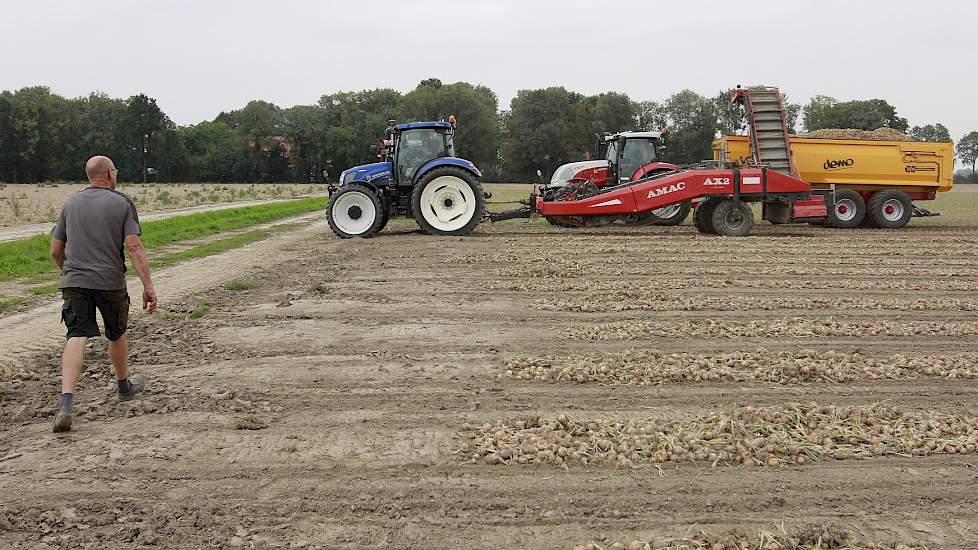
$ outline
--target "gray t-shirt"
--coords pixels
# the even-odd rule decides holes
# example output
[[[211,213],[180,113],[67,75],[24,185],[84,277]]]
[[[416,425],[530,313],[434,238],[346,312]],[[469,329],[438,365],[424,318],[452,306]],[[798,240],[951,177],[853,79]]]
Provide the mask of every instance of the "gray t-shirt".
[[[60,288],[68,287],[102,290],[119,290],[126,289],[124,244],[126,235],[142,235],[137,212],[131,200],[123,194],[108,188],[90,187],[70,197],[66,202],[58,222],[52,231],[53,238],[66,242],[66,254]]]

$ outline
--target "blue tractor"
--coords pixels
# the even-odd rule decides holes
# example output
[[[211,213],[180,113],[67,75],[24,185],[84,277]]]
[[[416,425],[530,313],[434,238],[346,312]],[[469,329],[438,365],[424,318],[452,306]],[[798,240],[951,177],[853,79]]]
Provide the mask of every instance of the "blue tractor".
[[[342,172],[338,187],[330,187],[330,200],[327,209],[327,220],[333,232],[341,238],[368,237],[383,229],[392,216],[412,216],[425,232],[435,235],[463,235],[472,231],[485,217],[486,196],[479,181],[482,172],[470,161],[455,157],[453,138],[455,129],[453,116],[447,122],[418,122],[387,127],[381,149],[381,162],[354,167]]]

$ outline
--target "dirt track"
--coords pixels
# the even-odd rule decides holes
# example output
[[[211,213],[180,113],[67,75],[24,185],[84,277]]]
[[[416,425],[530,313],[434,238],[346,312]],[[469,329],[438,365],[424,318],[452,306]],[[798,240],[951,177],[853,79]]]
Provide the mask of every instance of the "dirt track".
[[[862,460],[822,460],[791,467],[714,466],[701,462],[636,463],[635,467],[469,464],[462,426],[496,422],[508,416],[686,419],[739,405],[765,406],[807,400],[842,406],[866,406],[882,400],[906,409],[978,417],[978,379],[905,376],[889,380],[855,379],[847,382],[667,381],[657,385],[525,380],[506,374],[508,360],[549,355],[566,362],[628,350],[715,355],[732,352],[845,352],[873,358],[954,356],[977,352],[978,232],[975,228],[914,228],[892,232],[760,227],[751,239],[728,239],[697,236],[691,227],[573,230],[519,224],[484,227],[468,238],[432,238],[399,221],[374,240],[339,241],[319,223],[263,242],[159,274],[165,314],[132,320],[133,364],[154,382],[144,400],[117,405],[101,343],[96,345],[76,402],[80,412],[74,432],[59,438],[49,433],[58,377],[56,341],[15,358],[27,381],[5,382],[0,391],[0,452],[0,466],[0,547],[49,548],[209,547],[446,548],[568,548],[584,542],[682,537],[690,532],[835,524],[868,541],[925,543],[931,548],[978,548],[978,455],[883,456]],[[254,290],[228,291],[220,285],[231,279],[256,282]],[[198,320],[187,315],[203,303],[210,311]],[[23,345],[0,332],[0,346]]]

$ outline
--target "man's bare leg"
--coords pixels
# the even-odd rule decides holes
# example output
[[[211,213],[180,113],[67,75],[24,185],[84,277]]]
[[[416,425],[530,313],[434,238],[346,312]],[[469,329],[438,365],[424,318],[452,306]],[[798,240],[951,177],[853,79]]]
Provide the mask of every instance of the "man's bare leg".
[[[72,412],[73,398],[79,377],[84,364],[84,354],[87,343],[87,337],[71,337],[66,342],[62,357],[62,393],[57,414],[55,419],[54,432],[62,432],[70,430],[73,418]]]
[[[119,381],[127,380],[129,377],[128,364],[128,352],[127,333],[125,333],[115,341],[109,341],[108,346],[108,354],[115,371],[116,379]]]
[[[136,374],[130,378],[128,366],[128,350],[127,333],[125,333],[115,341],[109,341],[108,348],[108,354],[114,368],[118,385],[118,398],[123,401],[133,399],[137,393],[142,392],[145,386],[145,378],[140,374]]]

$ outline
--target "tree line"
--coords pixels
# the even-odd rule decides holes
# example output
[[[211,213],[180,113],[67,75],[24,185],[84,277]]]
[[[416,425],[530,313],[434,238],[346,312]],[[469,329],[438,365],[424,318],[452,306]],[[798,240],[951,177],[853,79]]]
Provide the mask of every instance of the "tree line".
[[[142,182],[145,162],[150,181],[253,182],[322,182],[324,169],[335,177],[344,168],[377,160],[369,146],[377,142],[389,121],[443,120],[454,113],[459,122],[455,141],[457,154],[480,165],[488,181],[534,181],[537,169],[549,174],[560,164],[593,157],[599,134],[627,130],[668,128],[665,159],[680,165],[710,158],[714,136],[738,133],[746,126],[741,108],[731,103],[728,89],[710,98],[687,89],[673,94],[663,101],[636,101],[617,91],[588,96],[559,87],[519,91],[508,109],[500,112],[497,95],[487,87],[463,82],[448,84],[429,78],[408,93],[379,89],[323,95],[316,104],[283,108],[262,100],[253,100],[240,109],[219,113],[213,120],[185,126],[175,125],[152,98],[142,94],[119,100],[97,92],[81,98],[65,98],[42,86],[0,92],[0,182],[78,181],[86,158],[96,153],[111,156],[122,171],[122,181]],[[951,141],[947,128],[938,123],[910,128],[907,121],[884,99],[842,101],[819,95],[803,106],[784,98],[790,131],[830,128],[894,128],[922,141]],[[956,148],[960,160],[973,169],[978,155],[978,132],[969,133]]]

